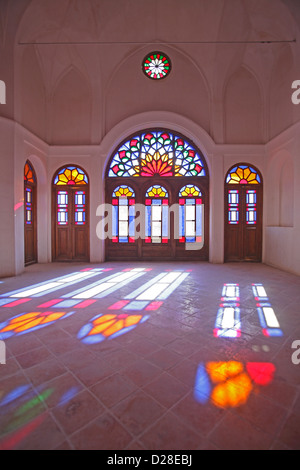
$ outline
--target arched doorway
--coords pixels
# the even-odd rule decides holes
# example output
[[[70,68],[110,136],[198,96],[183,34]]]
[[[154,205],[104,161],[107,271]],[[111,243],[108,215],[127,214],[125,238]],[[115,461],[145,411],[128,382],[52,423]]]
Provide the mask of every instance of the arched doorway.
[[[263,192],[262,178],[260,173],[254,166],[243,163],[239,163],[230,168],[226,176],[225,185],[225,223],[224,258],[225,262],[234,261],[251,261],[260,262],[262,257],[262,224]]]
[[[57,171],[53,179],[52,188],[52,261],[89,261],[89,180],[85,171],[80,167],[73,165],[69,165],[61,168]]]
[[[27,159],[24,169],[24,262],[25,266],[32,264],[37,262],[37,190],[37,178],[32,164]]]
[[[113,153],[107,166],[105,186],[106,204],[111,217],[106,229],[106,260],[208,260],[209,251],[208,236],[209,192],[209,179],[207,166],[203,155],[190,140],[176,132],[164,129],[149,129],[131,136],[122,142]]]

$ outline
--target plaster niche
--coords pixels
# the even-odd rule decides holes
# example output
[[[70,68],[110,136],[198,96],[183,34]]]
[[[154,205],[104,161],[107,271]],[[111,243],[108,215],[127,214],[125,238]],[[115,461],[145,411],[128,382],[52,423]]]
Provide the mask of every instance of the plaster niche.
[[[251,72],[242,66],[229,78],[224,95],[224,114],[225,142],[229,144],[259,144],[263,142],[263,108],[260,90],[256,79]]]
[[[90,85],[83,75],[75,68],[71,66],[60,79],[54,90],[51,104],[52,108],[51,113],[51,136],[50,140],[52,145],[81,145],[90,144],[92,99]]]

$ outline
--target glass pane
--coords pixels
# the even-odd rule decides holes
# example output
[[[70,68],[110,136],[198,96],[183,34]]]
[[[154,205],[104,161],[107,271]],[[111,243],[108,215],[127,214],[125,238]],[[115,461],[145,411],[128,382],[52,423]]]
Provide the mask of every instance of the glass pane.
[[[186,220],[188,221],[195,220],[195,206],[186,205]]]
[[[119,236],[122,237],[127,237],[128,235],[128,222],[120,221],[119,224]]]
[[[195,223],[190,221],[186,221],[186,236],[189,237],[195,236]]]
[[[152,220],[155,221],[160,221],[161,219],[161,206],[152,205]]]
[[[128,219],[128,206],[119,206],[119,220],[122,221],[127,221]]]
[[[152,237],[160,237],[161,235],[161,222],[152,222]]]

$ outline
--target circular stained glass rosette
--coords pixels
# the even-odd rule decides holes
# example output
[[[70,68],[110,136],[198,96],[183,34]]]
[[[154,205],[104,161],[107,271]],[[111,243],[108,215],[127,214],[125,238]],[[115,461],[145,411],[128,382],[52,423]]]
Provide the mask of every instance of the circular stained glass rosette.
[[[170,73],[171,69],[171,62],[167,55],[160,52],[152,52],[145,57],[143,61],[142,68],[146,76],[152,79],[157,80],[165,78]]]

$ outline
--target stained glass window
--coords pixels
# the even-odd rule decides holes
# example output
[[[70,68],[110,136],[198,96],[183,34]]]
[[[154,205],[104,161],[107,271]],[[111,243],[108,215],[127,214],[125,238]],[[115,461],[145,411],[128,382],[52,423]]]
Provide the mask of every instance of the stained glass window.
[[[168,191],[163,187],[159,185],[153,185],[146,191],[145,208],[145,243],[168,243],[169,227],[169,218],[168,195]]]
[[[157,51],[147,54],[142,63],[142,67],[143,71],[148,78],[155,80],[159,80],[164,78],[170,73],[171,69],[171,62],[167,55],[158,51]]]
[[[75,194],[75,225],[85,225],[86,221],[86,196],[85,191],[76,191]]]
[[[186,185],[179,191],[179,242],[182,243],[201,243],[203,240],[203,214],[202,195],[200,190],[197,186],[189,184],[191,185]]]
[[[87,176],[83,170],[75,166],[68,166],[59,170],[56,175],[54,179],[54,184],[57,185],[81,185],[88,184],[88,180]]]
[[[234,167],[228,172],[226,179],[226,183],[233,184],[257,184],[261,183],[261,179],[257,171],[253,168],[247,165],[238,165]]]
[[[26,187],[25,190],[25,222],[27,225],[31,225],[32,223],[33,208],[32,203],[33,205],[33,199],[32,188],[28,187]]]
[[[206,174],[203,158],[192,144],[183,138],[170,132],[164,131],[154,131],[139,134],[128,140],[120,146],[114,155],[111,161],[108,172],[108,177],[148,177],[159,176],[163,177],[182,176],[206,176]]]
[[[228,193],[228,223],[232,225],[237,225],[239,222],[239,191],[237,190],[229,190]]]
[[[122,185],[116,188],[113,192],[112,199],[112,242],[129,243],[133,243],[135,240],[135,192],[130,186]]]
[[[32,166],[29,161],[27,161],[24,168],[24,181],[27,183],[31,183],[35,184],[36,182],[36,178],[35,173]]]

